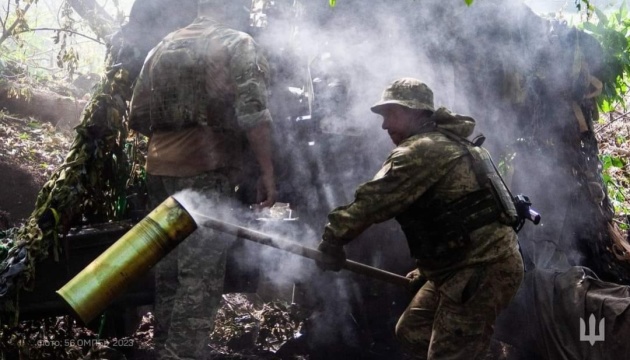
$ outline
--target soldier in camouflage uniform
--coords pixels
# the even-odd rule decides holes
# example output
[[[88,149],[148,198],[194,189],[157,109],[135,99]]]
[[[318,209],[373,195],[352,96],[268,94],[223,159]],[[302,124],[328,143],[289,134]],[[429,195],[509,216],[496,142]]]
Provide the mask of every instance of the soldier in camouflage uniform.
[[[407,238],[411,254],[416,259],[417,269],[408,274],[414,284],[427,279],[400,318],[395,330],[397,336],[417,359],[480,359],[487,349],[497,315],[512,299],[523,278],[523,266],[513,225],[518,218],[509,193],[496,171],[486,150],[464,139],[472,134],[475,123],[472,118],[452,114],[444,108],[434,110],[432,91],[424,84],[412,77],[395,80],[384,92],[381,100],[371,110],[383,116],[382,128],[388,132],[396,147],[373,179],[359,187],[351,204],[334,209],[329,215],[319,249],[330,255],[328,261],[319,265],[325,269],[338,270],[345,259],[343,246],[373,224],[396,218]]]
[[[148,191],[153,208],[167,197],[185,189],[192,189],[209,198],[209,203],[215,208],[230,201],[243,169],[244,145],[249,145],[260,168],[259,191],[259,205],[263,207],[273,205],[275,197],[274,173],[271,158],[270,132],[271,118],[267,104],[268,64],[251,36],[222,24],[232,19],[225,2],[217,0],[199,0],[198,16],[193,23],[168,35],[148,55],[136,84],[131,104],[130,127],[150,137],[146,165]],[[156,266],[155,333],[155,348],[159,359],[199,359],[204,357],[222,294],[228,241],[223,234],[204,229],[203,237],[199,232],[194,233]]]

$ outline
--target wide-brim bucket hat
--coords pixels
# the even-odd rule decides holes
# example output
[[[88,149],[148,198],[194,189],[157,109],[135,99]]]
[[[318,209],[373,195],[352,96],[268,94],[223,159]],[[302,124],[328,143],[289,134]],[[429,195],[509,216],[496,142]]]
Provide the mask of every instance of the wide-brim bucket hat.
[[[394,81],[382,92],[381,100],[371,107],[371,111],[380,115],[386,105],[400,105],[412,109],[434,111],[433,92],[426,84],[415,78],[402,78]]]

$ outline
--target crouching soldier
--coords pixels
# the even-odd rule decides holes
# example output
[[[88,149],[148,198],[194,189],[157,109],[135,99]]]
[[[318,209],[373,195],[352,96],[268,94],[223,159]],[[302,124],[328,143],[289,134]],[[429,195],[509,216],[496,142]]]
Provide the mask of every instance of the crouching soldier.
[[[500,311],[506,307],[516,292],[523,278],[523,265],[513,226],[518,218],[509,192],[493,165],[486,150],[465,139],[473,133],[475,123],[472,118],[452,114],[444,108],[434,110],[433,93],[424,83],[412,78],[404,78],[395,81],[383,92],[382,99],[370,109],[383,117],[383,126],[396,146],[374,178],[357,189],[353,203],[334,209],[328,217],[319,250],[330,255],[329,261],[319,264],[327,270],[339,270],[345,258],[344,246],[373,224],[396,218],[407,238],[411,254],[416,260],[417,268],[408,275],[415,283],[422,278],[426,280],[396,324],[396,335],[418,359],[477,359],[483,357],[492,335],[494,322]]]

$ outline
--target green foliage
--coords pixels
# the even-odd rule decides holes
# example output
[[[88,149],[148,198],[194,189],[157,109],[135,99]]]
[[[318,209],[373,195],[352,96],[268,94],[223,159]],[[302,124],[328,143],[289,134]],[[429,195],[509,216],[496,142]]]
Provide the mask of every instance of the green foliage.
[[[68,71],[69,75],[72,76],[77,68],[79,61],[79,55],[75,48],[66,48],[65,43],[57,55],[57,66]]]
[[[78,53],[74,48],[69,46],[69,43],[72,33],[62,30],[73,30],[75,21],[72,17],[73,11],[69,1],[64,1],[64,2],[61,8],[61,13],[62,25],[61,29],[56,32],[54,39],[54,43],[61,46],[57,55],[57,65],[59,68],[66,69],[71,76],[73,75],[78,65],[79,59]]]
[[[607,155],[600,155],[600,160],[602,163],[602,174],[603,180],[607,188],[609,197],[616,213],[619,214],[630,214],[630,209],[627,204],[627,200],[630,195],[630,191],[628,188],[630,181],[624,172],[625,162],[622,158],[605,154]],[[615,172],[618,175],[614,176]]]
[[[471,6],[474,0],[464,0],[467,6]]]
[[[31,90],[27,87],[14,87],[12,86],[8,88],[7,95],[5,95],[9,98],[13,98],[17,99],[21,98],[30,101],[32,94]]]
[[[69,2],[58,1],[47,5],[59,7],[51,12],[50,7],[41,2],[38,6],[36,0],[10,0],[9,12],[0,17],[0,77],[10,78],[11,82],[31,87],[47,87],[58,81],[72,79],[72,74],[83,73],[99,73],[103,71],[104,44],[91,36],[84,20],[79,18]],[[14,70],[16,69],[22,70],[18,75]],[[85,38],[92,41],[80,41]]]
[[[628,79],[628,75],[630,72],[630,43],[627,38],[630,34],[630,19],[624,2],[619,10],[607,16],[598,9],[593,9],[598,19],[597,23],[587,22],[582,25],[583,29],[592,35],[601,44],[604,54],[603,71],[600,79],[603,84],[602,94],[598,98],[598,105],[603,112],[611,112],[617,104],[626,107],[622,97],[627,93],[629,84]]]

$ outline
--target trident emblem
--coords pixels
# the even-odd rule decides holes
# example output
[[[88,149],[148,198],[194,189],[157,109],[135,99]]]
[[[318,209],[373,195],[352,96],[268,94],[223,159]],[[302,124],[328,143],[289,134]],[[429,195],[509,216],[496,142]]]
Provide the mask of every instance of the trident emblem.
[[[591,314],[589,318],[589,331],[587,335],[586,330],[586,325],[584,319],[580,317],[580,341],[588,341],[592,346],[598,341],[605,341],[605,320],[603,317],[599,322],[599,331],[600,332],[596,333],[596,320],[594,314]]]

